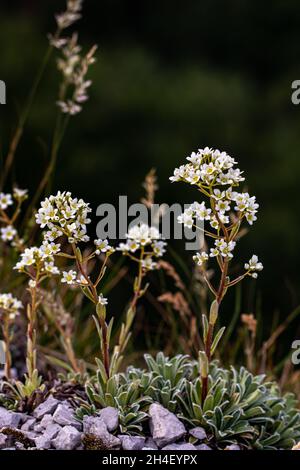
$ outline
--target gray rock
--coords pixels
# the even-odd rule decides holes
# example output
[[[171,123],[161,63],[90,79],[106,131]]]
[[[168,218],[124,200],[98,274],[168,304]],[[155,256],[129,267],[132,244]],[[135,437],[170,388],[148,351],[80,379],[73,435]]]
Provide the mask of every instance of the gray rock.
[[[157,450],[157,447],[153,448],[149,447],[144,447],[140,450],[147,451],[153,451]]]
[[[195,446],[196,450],[203,451],[208,451],[212,450],[209,446],[205,444],[203,444]]]
[[[33,416],[36,418],[41,420],[46,414],[53,414],[60,402],[51,395],[33,411]]]
[[[22,414],[6,410],[5,408],[0,407],[0,429],[3,427],[7,427],[18,428],[18,427],[22,420]]]
[[[41,427],[41,423],[40,425],[39,423],[35,425],[33,431],[34,429],[34,432],[38,433],[42,433],[44,431],[44,427],[42,425]]]
[[[148,449],[152,450],[157,450],[158,448],[154,441],[152,437],[148,437],[150,438],[147,438],[145,442],[143,450],[144,449],[150,448]]]
[[[36,419],[35,418],[31,418],[29,419],[21,426],[21,430],[24,431],[29,431],[33,430],[35,423],[36,423]]]
[[[206,431],[201,427],[195,427],[189,431],[189,434],[197,439],[202,440],[206,439],[207,437]]]
[[[0,434],[0,449],[4,449],[6,447],[8,439],[7,440],[7,436],[1,433]]]
[[[173,443],[183,437],[186,431],[184,426],[174,414],[170,412],[161,405],[157,403],[151,404],[149,409],[150,423],[150,429],[154,440],[158,447],[164,447],[168,445]]]
[[[228,446],[224,449],[226,450],[233,451],[239,451],[241,450],[239,446],[235,444],[233,444]]]
[[[118,435],[118,437],[121,441],[123,450],[140,450],[144,447],[145,439],[146,438],[138,436]]]
[[[104,421],[101,417],[85,416],[83,420],[83,430],[85,434],[91,434],[100,439],[104,447],[108,449],[120,448],[121,444],[120,438],[119,439],[108,432],[107,427]]]
[[[64,426],[60,431],[57,436],[53,441],[52,439],[52,444],[56,450],[72,450],[76,448],[81,442],[81,434],[75,427],[71,426]]]
[[[171,444],[162,448],[162,450],[182,450],[195,451],[196,449],[197,448],[193,445],[189,443],[175,443]]]
[[[65,404],[60,404],[56,409],[55,413],[53,414],[53,418],[54,422],[61,425],[62,426],[70,426],[74,427],[79,430],[81,430],[82,426],[80,422],[77,420],[75,418],[73,409],[67,404],[63,403]]]
[[[117,409],[112,407],[105,407],[107,408],[103,408],[98,415],[102,418],[106,425],[109,432],[115,431],[117,428],[119,424],[119,414]]]
[[[25,450],[25,447],[23,443],[19,442],[15,442],[15,446],[16,450]]]
[[[40,423],[40,427],[41,426],[44,428],[46,428],[54,423],[54,421],[52,415],[48,414],[46,414],[43,418]]]
[[[52,440],[56,437],[62,428],[57,424],[50,424],[41,436],[38,436],[35,440],[36,447],[39,449],[50,449]]]

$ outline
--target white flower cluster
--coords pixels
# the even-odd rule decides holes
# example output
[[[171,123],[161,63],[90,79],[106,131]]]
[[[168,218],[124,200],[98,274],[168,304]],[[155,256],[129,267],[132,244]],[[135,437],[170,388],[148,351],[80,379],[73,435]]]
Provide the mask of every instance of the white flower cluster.
[[[121,243],[117,249],[125,254],[133,254],[137,251],[143,249],[146,256],[142,261],[142,265],[143,269],[147,270],[152,270],[157,267],[157,263],[153,261],[153,257],[157,258],[162,257],[166,250],[165,251],[166,242],[161,240],[161,236],[158,229],[154,227],[150,227],[146,224],[142,223],[132,227],[126,235],[127,239],[126,243]],[[151,251],[147,251],[148,248]]]
[[[199,149],[197,153],[193,152],[190,157],[186,159],[190,162],[175,169],[174,174],[170,179],[172,182],[183,181],[193,185],[203,186],[232,185],[230,186],[237,185],[245,179],[242,176],[242,172],[238,169],[233,168],[237,163],[234,159],[225,152],[221,152],[207,147],[204,149]]]
[[[82,199],[72,198],[71,192],[59,192],[55,195],[45,199],[41,204],[41,206],[36,215],[36,222],[42,228],[46,227],[49,229],[44,234],[44,240],[53,241],[63,235],[67,235],[69,243],[85,242],[89,240],[86,225],[92,221],[87,217],[91,210],[88,203],[85,203]]]
[[[234,192],[231,187],[225,191],[221,191],[215,188],[210,196],[214,202],[216,214],[214,214],[210,208],[206,208],[205,202],[200,203],[195,202],[188,207],[178,218],[177,221],[190,229],[194,224],[194,219],[202,221],[209,221],[211,226],[212,227],[217,230],[220,228],[220,224],[228,225],[231,221],[229,215],[231,210],[237,211],[239,219],[245,217],[250,226],[257,219],[256,214],[259,206],[256,202],[256,196],[251,196],[246,192],[239,193],[235,191]]]
[[[205,202],[191,204],[178,218],[178,222],[189,228],[197,227],[197,221],[207,221],[213,229],[217,231],[216,235],[204,229],[207,234],[215,238],[214,247],[210,249],[210,253],[198,253],[194,256],[194,260],[200,267],[211,257],[219,257],[229,261],[233,256],[233,251],[236,244],[234,240],[235,232],[232,237],[228,235],[234,227],[238,227],[244,217],[251,226],[257,219],[258,206],[255,196],[251,196],[246,192],[239,192],[233,189],[244,180],[241,170],[235,167],[238,163],[226,153],[206,147],[193,153],[187,158],[188,163],[175,169],[174,174],[170,179],[172,182],[181,181],[197,186],[201,192],[209,198],[210,208],[206,207]],[[257,272],[264,268],[255,255],[245,265],[246,273],[257,278]]]
[[[95,253],[96,255],[100,255],[102,253],[112,253],[116,250],[111,246],[110,246],[108,241],[106,238],[105,240],[99,239],[95,239],[94,242],[96,248]]]
[[[0,210],[5,211],[16,202],[18,204],[18,208],[27,197],[27,190],[17,188],[13,188],[13,194],[0,192]],[[8,224],[0,229],[0,237],[2,241],[7,242],[13,242],[17,236],[17,231],[12,224],[12,221],[4,214],[5,219],[3,220]]]
[[[2,310],[5,314],[9,314],[8,315],[9,320],[14,320],[17,315],[19,315],[19,311],[23,308],[23,303],[14,297],[13,297],[11,293],[6,293],[8,294],[0,294],[0,314]]]
[[[60,14],[56,15],[56,20],[59,30],[63,30],[69,27],[81,18],[81,14],[80,13],[82,9],[82,6],[83,0],[67,0],[67,7],[66,11]]]
[[[14,203],[13,199],[14,199],[18,202],[23,202],[27,197],[28,190],[22,189],[15,187],[13,190],[13,194],[0,192],[0,209],[5,210]]]
[[[41,274],[47,275],[50,274],[59,274],[59,269],[55,266],[54,261],[54,255],[60,252],[60,245],[52,242],[45,240],[40,247],[36,247],[26,248],[21,255],[21,259],[14,268],[15,269],[21,272],[26,272],[27,268],[31,267],[38,271]]]
[[[92,84],[91,80],[86,80],[86,76],[90,67],[96,60],[94,56],[96,49],[95,45],[83,58],[80,54],[81,48],[77,43],[77,36],[75,33],[72,37],[66,40],[66,44],[62,48],[62,58],[58,59],[57,64],[58,64],[58,68],[62,73],[64,78],[64,82],[67,87],[72,86],[73,88],[71,99],[60,99],[57,103],[63,113],[73,115],[78,114],[82,109],[82,103],[88,100],[87,90]]]
[[[258,261],[258,259],[257,255],[253,255],[249,261],[249,262],[244,265],[244,266],[248,273],[251,277],[256,278],[258,277],[258,272],[259,272],[263,270],[263,265],[262,263]]]

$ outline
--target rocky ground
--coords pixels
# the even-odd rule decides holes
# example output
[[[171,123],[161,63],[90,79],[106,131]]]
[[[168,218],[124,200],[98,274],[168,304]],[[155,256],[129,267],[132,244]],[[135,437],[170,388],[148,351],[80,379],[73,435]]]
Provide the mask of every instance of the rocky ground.
[[[118,419],[118,411],[114,408],[108,407],[101,410],[98,416],[86,416],[81,424],[75,417],[73,409],[68,401],[60,401],[50,395],[46,401],[41,404],[33,411],[32,415],[10,411],[0,407],[0,450],[50,450],[116,450],[120,449],[127,450],[186,450],[191,451],[212,450],[206,442],[207,438],[204,428],[197,427],[188,431],[180,420],[173,414],[159,404],[155,403],[150,406],[149,413],[149,436],[137,436],[121,435],[116,432],[119,424]],[[228,446],[228,450],[240,450],[239,446]]]

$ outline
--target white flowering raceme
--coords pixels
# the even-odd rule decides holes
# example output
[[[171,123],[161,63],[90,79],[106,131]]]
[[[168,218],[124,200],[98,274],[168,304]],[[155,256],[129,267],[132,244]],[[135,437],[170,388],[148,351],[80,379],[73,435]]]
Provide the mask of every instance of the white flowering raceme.
[[[222,284],[222,290],[227,282],[231,285],[235,284],[236,280],[230,281],[227,275],[228,263],[233,257],[233,251],[236,245],[241,224],[244,219],[251,226],[257,219],[257,213],[259,206],[254,195],[250,196],[248,192],[241,192],[236,189],[245,179],[234,158],[223,152],[206,147],[193,153],[187,158],[188,163],[175,169],[174,174],[170,179],[172,182],[183,181],[196,187],[209,200],[209,207],[204,201],[191,204],[178,218],[178,222],[189,228],[195,227],[204,231],[205,236],[214,239],[214,246],[206,252],[198,253],[194,256],[194,260],[198,266],[203,266],[209,257],[216,258],[221,270],[226,272],[226,280]],[[257,278],[257,272],[264,268],[254,255],[249,262],[245,264],[246,274],[238,278],[239,280],[247,275]],[[204,228],[197,225],[197,221],[208,222]]]
[[[142,223],[131,228],[126,235],[127,239],[126,243],[120,243],[117,249],[137,261],[141,261],[143,269],[147,271],[155,269],[158,265],[153,261],[153,257],[158,258],[162,257],[166,250],[165,249],[166,243],[162,240],[158,229],[154,227],[150,227],[146,224]],[[140,259],[133,256],[140,249]]]
[[[26,248],[22,254],[20,261],[16,264],[14,268],[20,272],[26,272],[32,275],[32,269],[40,274],[39,275],[59,274],[59,269],[55,265],[55,260],[54,256],[60,252],[60,245],[48,241],[44,241],[40,247],[36,247]]]
[[[6,293],[4,294],[0,294],[0,314],[2,313],[1,312],[8,316],[9,321],[10,320],[14,320],[17,315],[19,315],[20,311],[23,307],[23,305],[21,301],[14,297],[13,297],[11,293]]]
[[[260,262],[259,261],[257,255],[253,255],[247,264],[246,262],[244,266],[250,276],[257,279],[258,273],[256,273],[263,270],[263,264]]]
[[[87,215],[91,212],[91,210],[88,203],[85,203],[82,199],[72,198],[71,192],[61,192],[59,191],[56,196],[51,196],[42,201],[41,206],[36,215],[36,222],[43,228],[47,227],[47,231],[44,235],[45,240],[53,241],[63,235],[67,236],[70,243],[85,242],[89,240],[87,233],[86,225],[91,222]]]

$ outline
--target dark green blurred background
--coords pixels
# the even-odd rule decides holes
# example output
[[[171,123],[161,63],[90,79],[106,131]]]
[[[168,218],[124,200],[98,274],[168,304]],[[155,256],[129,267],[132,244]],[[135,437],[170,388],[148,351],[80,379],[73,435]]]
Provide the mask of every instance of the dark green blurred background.
[[[225,150],[237,158],[246,174],[249,192],[256,194],[261,207],[258,222],[240,245],[242,259],[255,252],[261,257],[265,267],[255,289],[262,292],[264,316],[270,318],[275,309],[280,309],[283,318],[300,300],[300,261],[299,238],[300,108],[291,103],[291,82],[300,78],[300,5],[298,0],[278,0],[274,2],[247,0],[186,0],[182,2],[167,0],[86,0],[83,20],[79,23],[80,41],[87,47],[95,43],[99,44],[98,61],[91,73],[93,83],[91,98],[80,115],[73,119],[60,153],[55,185],[56,189],[70,189],[96,206],[102,202],[116,202],[119,194],[128,194],[130,202],[136,202],[142,195],[141,183],[146,172],[153,166],[157,168],[160,186],[159,198],[161,202],[192,202],[197,194],[185,185],[171,185],[167,179],[191,151],[207,145]],[[1,107],[1,155],[5,154],[16,117],[47,46],[46,34],[54,30],[53,13],[64,10],[64,0],[22,1],[2,1],[0,9],[0,40],[1,48],[0,79],[5,80],[8,88],[7,105]],[[45,167],[55,116],[55,105],[59,78],[54,63],[50,65],[38,94],[25,137],[19,147],[14,177],[21,187],[34,188]],[[253,309],[252,300],[244,309]]]

